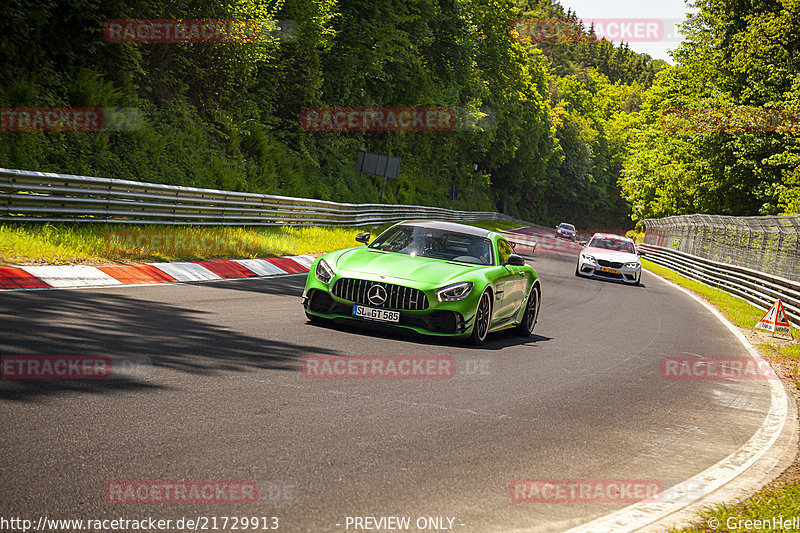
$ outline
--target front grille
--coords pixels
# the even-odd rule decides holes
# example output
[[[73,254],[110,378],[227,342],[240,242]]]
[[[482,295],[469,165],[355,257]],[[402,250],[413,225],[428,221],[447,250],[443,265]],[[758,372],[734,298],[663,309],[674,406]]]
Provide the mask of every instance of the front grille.
[[[606,277],[614,279],[622,279],[624,275],[617,273],[610,273],[604,272],[600,270],[595,270],[594,274],[598,276]]]
[[[423,291],[413,288],[381,282],[349,278],[340,278],[334,285],[332,291],[334,295],[345,300],[373,307],[403,310],[425,310],[430,306]],[[379,285],[385,290],[386,298],[384,302],[380,304],[373,303],[368,299],[369,291],[375,285]]]
[[[598,263],[600,266],[613,268],[617,269],[622,268],[623,264],[624,263],[618,262],[613,262],[605,260],[598,260]]]
[[[460,313],[451,311],[438,310],[428,315],[405,315],[401,316],[401,324],[411,326],[419,327],[435,333],[456,334],[460,334],[466,332],[466,325],[463,317]]]

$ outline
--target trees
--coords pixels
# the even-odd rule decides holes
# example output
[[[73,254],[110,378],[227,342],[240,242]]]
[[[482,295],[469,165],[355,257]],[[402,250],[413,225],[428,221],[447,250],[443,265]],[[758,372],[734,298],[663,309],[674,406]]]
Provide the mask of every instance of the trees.
[[[357,149],[390,154],[403,158],[399,179],[387,187],[385,201],[449,206],[448,190],[453,183],[460,190],[456,208],[498,210],[548,223],[563,217],[588,225],[615,225],[626,216],[616,183],[630,114],[638,108],[641,93],[661,65],[625,47],[596,39],[585,27],[586,39],[573,43],[521,43],[509,32],[513,19],[525,16],[561,17],[578,24],[576,15],[550,0],[267,0],[96,2],[82,0],[44,1],[35,10],[13,0],[0,26],[7,37],[0,45],[0,105],[5,107],[114,106],[139,108],[146,118],[140,130],[129,132],[0,132],[0,166],[360,202],[377,200],[380,182],[357,174],[353,168]],[[289,20],[295,30],[288,39],[265,34],[255,43],[110,43],[103,40],[102,27],[110,19],[253,19],[269,29],[279,20]],[[299,119],[304,108],[325,107],[445,107],[488,119],[475,126],[444,132],[361,131],[355,132],[315,132],[303,130]]]
[[[690,17],[685,29],[687,37],[674,54],[679,65],[659,77],[647,96],[640,122],[633,136],[621,183],[624,195],[632,204],[634,218],[701,212],[735,215],[800,213],[797,165],[799,161],[797,126],[761,131],[747,127],[748,113],[752,116],[753,110],[789,110],[798,108],[800,60],[797,52],[800,40],[795,30],[800,11],[798,0],[771,0],[748,2],[733,0],[697,0],[699,11]],[[671,109],[727,109],[732,122],[722,127],[700,127],[698,131],[667,131],[662,126],[662,114]]]

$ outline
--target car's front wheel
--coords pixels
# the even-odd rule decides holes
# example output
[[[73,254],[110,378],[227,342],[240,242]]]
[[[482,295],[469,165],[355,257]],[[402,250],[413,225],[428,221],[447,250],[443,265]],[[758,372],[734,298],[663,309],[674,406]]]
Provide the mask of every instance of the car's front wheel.
[[[523,317],[522,322],[517,327],[517,332],[522,336],[526,337],[531,335],[538,317],[539,303],[539,293],[535,286],[531,290]]]
[[[490,327],[492,310],[492,298],[489,290],[485,290],[481,296],[477,306],[472,334],[469,341],[474,345],[482,345],[485,341]]]

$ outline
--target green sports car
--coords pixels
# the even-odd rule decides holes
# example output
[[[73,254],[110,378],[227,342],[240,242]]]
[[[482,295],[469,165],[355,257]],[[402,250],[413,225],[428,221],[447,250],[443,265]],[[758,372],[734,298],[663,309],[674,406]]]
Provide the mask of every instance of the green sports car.
[[[407,221],[392,226],[370,243],[370,233],[356,235],[356,241],[369,244],[327,253],[316,259],[310,268],[302,300],[308,319],[314,323],[326,319],[346,319],[410,329],[422,334],[467,338],[476,345],[483,344],[489,332],[515,327],[521,335],[530,336],[537,321],[541,294],[540,282],[536,273],[500,234],[471,226],[437,221]]]

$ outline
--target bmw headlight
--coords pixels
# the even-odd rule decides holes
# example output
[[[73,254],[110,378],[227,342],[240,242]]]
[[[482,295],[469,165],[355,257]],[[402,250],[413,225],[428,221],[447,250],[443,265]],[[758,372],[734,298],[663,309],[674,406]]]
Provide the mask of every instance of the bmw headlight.
[[[473,282],[461,282],[459,283],[453,284],[437,290],[437,299],[441,302],[451,302],[463,300],[465,298],[471,293],[473,286]]]
[[[333,277],[334,273],[330,266],[326,263],[324,259],[320,259],[317,265],[315,273],[317,278],[324,283],[329,283]]]
[[[586,261],[593,263],[596,263],[596,260],[594,256],[585,254],[582,254],[582,258]]]
[[[626,263],[625,266],[626,268],[630,268],[635,269],[640,268],[640,264],[637,262],[629,262],[631,263]]]

